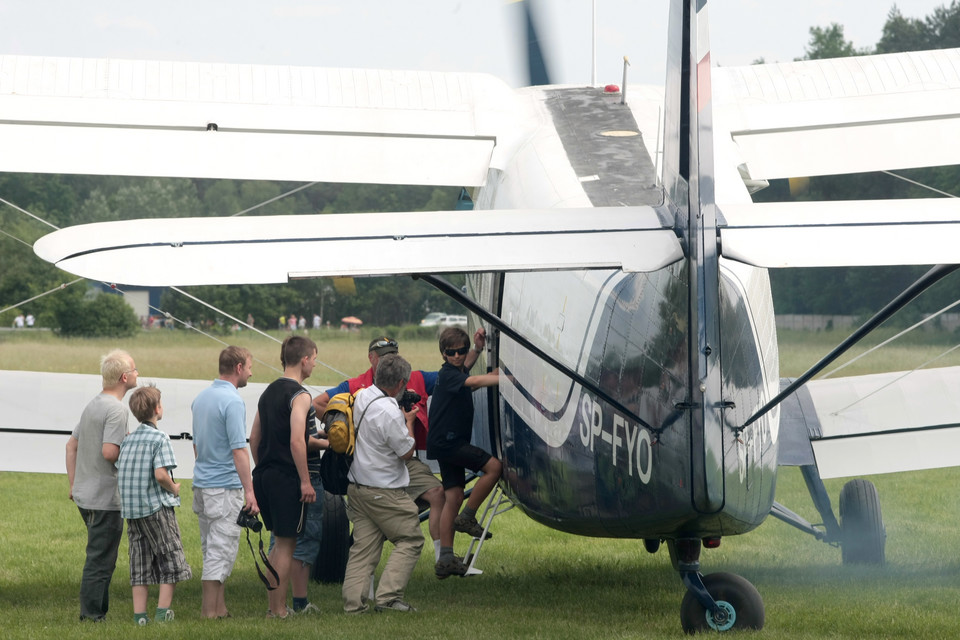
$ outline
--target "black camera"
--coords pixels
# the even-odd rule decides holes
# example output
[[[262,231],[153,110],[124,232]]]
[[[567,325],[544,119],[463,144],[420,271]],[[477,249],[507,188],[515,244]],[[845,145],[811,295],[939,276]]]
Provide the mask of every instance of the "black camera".
[[[421,401],[421,396],[417,393],[408,389],[404,391],[398,402],[405,412],[411,411],[414,406]]]
[[[236,524],[242,527],[250,529],[257,533],[261,531],[263,524],[256,515],[251,515],[244,507],[239,513],[236,522]]]

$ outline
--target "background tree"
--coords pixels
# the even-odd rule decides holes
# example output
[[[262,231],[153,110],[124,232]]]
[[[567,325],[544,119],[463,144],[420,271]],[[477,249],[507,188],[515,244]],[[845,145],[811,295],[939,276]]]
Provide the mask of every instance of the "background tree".
[[[862,315],[875,312],[924,272],[928,267],[912,266],[908,267],[860,268],[777,269],[770,271],[775,305],[778,313],[845,314]],[[815,201],[830,200],[897,199],[938,197],[936,193],[884,172],[812,177],[803,183],[805,188],[791,190],[788,180],[773,180],[769,188],[754,195],[754,200],[760,202],[800,200]],[[953,0],[949,7],[941,6],[925,19],[905,17],[895,5],[890,11],[875,51],[883,53],[950,47],[960,35],[960,2]],[[825,28],[813,27],[804,60],[865,54],[869,49],[858,50],[844,38],[842,26],[833,24]],[[960,195],[960,170],[955,166],[896,171],[897,175],[947,193]],[[896,323],[908,323],[920,313],[936,311],[953,300],[955,289],[945,284],[925,294],[912,306],[910,312],[900,315]]]
[[[858,55],[866,55],[870,53],[870,49],[857,50],[851,42],[846,40],[844,36],[844,27],[836,23],[832,23],[826,27],[811,27],[809,31],[811,37],[803,58],[797,60],[811,60],[848,57]]]

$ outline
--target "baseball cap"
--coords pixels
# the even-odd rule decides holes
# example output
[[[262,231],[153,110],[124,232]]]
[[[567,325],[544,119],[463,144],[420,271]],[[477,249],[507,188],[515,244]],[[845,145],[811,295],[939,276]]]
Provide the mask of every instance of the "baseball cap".
[[[368,348],[368,352],[374,352],[379,356],[381,356],[392,353],[398,353],[398,343],[390,337],[380,337],[371,341]]]

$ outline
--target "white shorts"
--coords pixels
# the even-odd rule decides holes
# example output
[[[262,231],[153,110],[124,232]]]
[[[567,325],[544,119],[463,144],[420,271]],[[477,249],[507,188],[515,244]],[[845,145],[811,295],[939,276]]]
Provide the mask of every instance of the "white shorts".
[[[224,582],[231,572],[236,559],[242,528],[236,524],[237,517],[244,504],[244,489],[205,488],[194,488],[193,510],[198,516],[203,558],[203,564],[201,580]]]

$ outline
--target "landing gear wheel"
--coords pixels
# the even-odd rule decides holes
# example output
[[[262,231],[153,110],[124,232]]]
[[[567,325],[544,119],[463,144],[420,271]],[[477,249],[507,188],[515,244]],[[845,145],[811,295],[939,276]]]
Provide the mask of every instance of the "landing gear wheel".
[[[840,494],[839,509],[842,538],[841,548],[843,564],[868,564],[883,565],[885,561],[885,542],[886,536],[877,489],[871,481],[856,479],[845,484]]]
[[[720,631],[754,629],[760,629],[764,626],[765,615],[763,602],[759,593],[751,583],[738,575],[727,573],[715,573],[703,577],[704,586],[722,610],[719,616],[707,611],[692,592],[687,592],[681,604],[681,624],[685,633],[692,634],[702,631]]]
[[[644,547],[647,552],[651,554],[655,553],[658,551],[662,541],[658,538],[654,538],[652,539],[644,539],[643,541]]]
[[[311,573],[314,580],[324,583],[342,583],[344,578],[346,565],[351,543],[350,525],[343,497],[324,491],[322,496],[317,498],[323,500],[323,525],[319,551]]]

